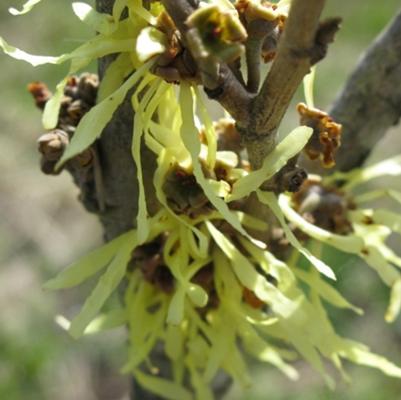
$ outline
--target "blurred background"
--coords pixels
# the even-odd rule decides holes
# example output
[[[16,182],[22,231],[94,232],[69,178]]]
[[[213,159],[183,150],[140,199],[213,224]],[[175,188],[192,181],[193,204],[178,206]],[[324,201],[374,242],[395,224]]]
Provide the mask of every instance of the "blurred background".
[[[2,76],[0,103],[0,193],[0,399],[15,400],[127,400],[129,388],[126,377],[119,375],[119,368],[124,360],[124,330],[74,341],[57,326],[54,319],[57,314],[73,315],[78,308],[88,288],[55,293],[43,292],[41,285],[63,267],[101,242],[102,232],[96,217],[87,213],[77,200],[78,192],[66,172],[55,178],[42,175],[39,169],[39,157],[36,150],[36,140],[43,131],[40,122],[40,112],[36,110],[26,87],[29,82],[37,80],[44,81],[53,89],[66,72],[66,66],[46,66],[35,68],[0,54],[0,69]],[[372,0],[329,0],[326,14],[343,16],[344,20],[342,28],[326,59],[319,64],[316,86],[316,105],[323,109],[329,106],[363,51],[400,8],[399,0],[376,1]],[[251,364],[255,385],[245,392],[236,387],[225,397],[229,400],[285,400],[306,399],[392,400],[401,398],[401,381],[389,378],[374,370],[346,365],[354,382],[348,386],[339,379],[337,391],[332,392],[325,388],[323,381],[300,361],[297,366],[301,373],[301,380],[293,384],[269,366]],[[376,352],[384,355],[401,366],[401,321],[386,326],[383,318],[388,299],[388,291],[371,270],[352,259],[345,262],[338,255],[333,258],[339,277],[338,286],[350,301],[365,309],[365,316],[357,317],[349,312],[332,312],[332,319],[338,331],[367,344]],[[10,6],[21,7],[23,0],[2,0],[0,6],[0,35],[10,43],[34,54],[57,55],[71,50],[94,34],[72,14],[70,1],[62,0],[42,1],[31,14],[14,18],[7,12]],[[395,128],[386,136],[369,161],[373,162],[401,152],[400,128]],[[295,113],[290,112],[283,125],[283,130],[293,128],[297,123]],[[381,180],[380,185],[401,186],[399,182]],[[401,247],[395,239],[394,246],[398,251]],[[295,101],[302,99],[300,92]]]

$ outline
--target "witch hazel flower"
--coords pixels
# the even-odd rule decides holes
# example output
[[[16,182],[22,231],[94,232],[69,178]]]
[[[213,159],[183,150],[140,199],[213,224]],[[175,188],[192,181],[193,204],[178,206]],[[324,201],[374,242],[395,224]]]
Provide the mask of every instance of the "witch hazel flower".
[[[87,149],[99,136],[117,109],[128,96],[134,113],[132,144],[132,159],[136,166],[139,191],[135,228],[86,255],[45,284],[45,289],[56,290],[75,287],[90,279],[96,282],[79,312],[72,320],[57,318],[74,338],[121,326],[128,326],[127,360],[121,371],[133,375],[140,385],[163,398],[174,400],[213,400],[212,382],[221,369],[245,388],[252,382],[246,363],[246,354],[275,366],[290,379],[298,379],[299,374],[291,363],[299,357],[305,358],[332,388],[335,382],[326,371],[323,358],[329,361],[347,378],[341,360],[377,368],[390,376],[401,377],[401,369],[361,344],[338,335],[324,308],[324,303],[361,314],[362,310],[345,299],[326,278],[335,281],[337,272],[324,261],[315,246],[306,244],[305,237],[361,257],[393,291],[386,319],[393,322],[401,308],[400,258],[384,243],[391,232],[401,232],[401,218],[388,211],[363,208],[364,203],[385,194],[400,202],[401,194],[390,190],[352,196],[349,190],[384,173],[401,174],[401,161],[396,158],[369,168],[307,182],[299,195],[279,194],[261,190],[263,183],[272,178],[307,146],[316,130],[321,133],[314,155],[329,165],[338,143],[339,128],[327,115],[314,108],[310,87],[306,106],[300,107],[306,125],[291,131],[265,159],[260,169],[251,171],[233,134],[230,139],[218,137],[216,131],[236,128],[233,120],[214,123],[198,87],[201,74],[214,78],[221,63],[241,57],[247,33],[240,18],[247,20],[285,17],[290,2],[284,0],[274,5],[266,1],[233,2],[226,0],[202,2],[201,7],[187,20],[191,50],[209,69],[196,70],[177,30],[159,0],[146,7],[138,0],[115,1],[112,15],[100,14],[84,3],[74,3],[74,11],[79,19],[93,27],[99,34],[70,53],[57,57],[33,56],[11,46],[1,38],[0,45],[8,55],[35,64],[70,62],[69,76],[87,66],[91,61],[109,54],[119,54],[107,70],[98,90],[98,101],[81,119],[56,168]],[[293,256],[281,260],[272,250],[268,240],[260,240],[271,225],[245,211],[245,205],[251,195],[275,216],[288,241],[287,247]],[[157,212],[149,211],[141,155],[144,145],[154,154],[156,165],[152,183],[158,203]],[[68,75],[59,84],[53,97],[46,102],[43,118],[45,129],[52,130],[57,126],[62,98],[68,82]],[[171,376],[163,376],[153,358],[154,350],[161,347],[170,364]],[[118,292],[123,293],[120,306],[104,312],[108,300]],[[327,206],[328,218],[314,218],[314,210]],[[18,14],[27,12],[40,1],[28,1]],[[307,269],[301,267],[300,255],[311,266]],[[120,19],[124,9],[128,10],[128,18]],[[339,191],[334,185],[339,182],[345,182]],[[223,142],[234,146],[221,148]]]

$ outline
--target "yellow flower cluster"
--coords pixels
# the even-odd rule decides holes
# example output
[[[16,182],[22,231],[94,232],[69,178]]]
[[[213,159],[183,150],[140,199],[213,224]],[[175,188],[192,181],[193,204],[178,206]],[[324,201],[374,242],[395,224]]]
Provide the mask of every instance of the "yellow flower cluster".
[[[131,102],[135,114],[132,149],[139,185],[137,228],[124,234],[82,258],[45,284],[45,288],[54,290],[78,285],[103,271],[78,315],[71,322],[63,321],[73,337],[125,325],[129,326],[129,352],[123,371],[132,373],[141,385],[167,399],[213,399],[211,383],[220,368],[246,387],[250,383],[243,352],[275,366],[291,379],[297,379],[298,373],[289,363],[300,354],[333,386],[334,382],[326,372],[321,357],[327,358],[344,374],[341,359],[377,368],[389,375],[401,377],[401,370],[390,362],[370,352],[366,346],[340,336],[336,333],[324,309],[323,302],[360,313],[360,309],[350,304],[323,276],[335,280],[335,272],[294,234],[288,222],[316,241],[362,257],[393,290],[386,319],[393,322],[401,307],[401,274],[393,265],[401,267],[401,261],[383,242],[391,232],[401,232],[401,217],[384,210],[359,209],[349,210],[348,216],[353,228],[351,234],[339,235],[312,224],[296,211],[290,197],[260,190],[262,183],[275,175],[287,162],[304,148],[312,134],[312,129],[304,126],[297,128],[283,139],[267,157],[259,170],[250,171],[241,164],[237,152],[218,151],[216,131],[198,88],[190,81],[181,80],[179,88],[150,72],[158,57],[166,51],[170,39],[159,29],[157,17],[164,10],[160,2],[153,2],[149,11],[139,0],[116,0],[112,15],[99,14],[85,3],[73,3],[74,11],[82,21],[91,25],[100,34],[68,54],[57,57],[33,56],[11,46],[0,38],[0,45],[7,54],[33,64],[71,62],[70,73],[78,71],[95,59],[113,53],[120,54],[110,66],[100,86],[98,103],[84,116],[62,158],[59,165],[87,148],[100,134],[118,107],[135,87]],[[286,262],[280,260],[252,233],[267,230],[267,224],[239,210],[235,204],[245,200],[252,192],[275,215],[293,249],[293,256]],[[229,1],[210,1],[190,23],[199,30],[212,16],[213,22],[223,21],[226,28],[241,26],[238,13]],[[399,158],[369,168],[323,179],[324,186],[345,180],[347,190],[367,180],[391,171],[401,172]],[[148,213],[141,163],[141,147],[143,143],[157,156],[157,165],[153,182],[160,209],[154,216]],[[172,380],[157,376],[157,365],[152,365],[151,352],[160,341],[172,367]],[[58,86],[55,96],[47,103],[44,118],[45,129],[55,128],[66,78]],[[103,306],[124,279],[128,280],[121,308],[101,314]],[[383,193],[375,192],[355,198],[358,205]],[[20,13],[13,9],[13,15],[28,12],[39,0],[27,2]],[[184,199],[174,196],[174,189],[167,185],[176,185],[177,193],[196,193]],[[297,255],[302,255],[311,265],[307,268],[301,268]],[[130,12],[128,18],[119,20],[126,6]],[[399,201],[401,197],[397,192],[387,192]],[[229,40],[220,45],[232,46]]]

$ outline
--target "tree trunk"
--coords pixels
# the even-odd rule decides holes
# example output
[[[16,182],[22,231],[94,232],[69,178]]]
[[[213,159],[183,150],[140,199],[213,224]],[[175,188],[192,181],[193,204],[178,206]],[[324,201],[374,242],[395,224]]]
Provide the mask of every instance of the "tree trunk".
[[[103,180],[104,197],[106,208],[104,212],[100,213],[99,217],[104,228],[104,236],[106,242],[110,240],[135,226],[135,220],[138,208],[138,186],[136,176],[136,168],[132,156],[131,149],[133,129],[133,121],[134,115],[129,94],[124,102],[115,113],[112,119],[103,132],[98,144],[99,156]],[[140,400],[155,400],[160,398],[142,389],[133,379],[132,384],[131,399]],[[146,154],[143,155],[144,182],[151,182],[146,175],[151,175],[154,168],[154,157],[143,147]],[[161,375],[168,375],[168,361],[160,350],[154,355],[156,365],[160,366]],[[114,0],[97,0],[96,4],[98,11],[111,14]],[[99,61],[99,76],[101,80],[107,68],[113,60],[114,56],[107,56]]]
[[[104,229],[104,239],[108,241],[134,227],[138,206],[137,200],[138,196],[138,186],[136,176],[136,168],[133,161],[131,150],[134,114],[132,108],[129,94],[124,102],[114,115],[112,119],[103,132],[98,142],[99,159],[102,172],[104,199],[106,207],[104,211],[98,214]],[[147,193],[147,201],[148,211],[152,214],[158,207],[152,183],[155,166],[155,156],[143,145],[142,150],[142,164],[145,184],[150,182],[145,189]],[[157,347],[152,354],[152,361],[158,366],[161,376],[167,377],[171,375],[169,369],[169,361],[161,348]],[[161,398],[141,388],[133,378],[132,383],[131,400],[157,400]],[[214,392],[217,399],[221,398],[230,386],[231,380],[224,374],[219,374],[215,381]],[[96,6],[98,11],[111,14],[114,0],[96,0]],[[99,61],[99,75],[101,79],[107,68],[113,60],[114,56],[107,56]]]
[[[108,241],[133,227],[137,210],[137,203],[138,187],[136,179],[136,169],[132,158],[131,149],[133,126],[133,112],[128,95],[121,107],[117,110],[112,119],[103,132],[98,144],[99,156],[103,180],[105,203],[106,207],[105,211],[99,214],[100,219],[104,227],[105,240]],[[96,4],[99,11],[111,14],[114,0],[97,0]],[[99,60],[99,77],[102,78],[107,68],[114,58],[112,55]]]

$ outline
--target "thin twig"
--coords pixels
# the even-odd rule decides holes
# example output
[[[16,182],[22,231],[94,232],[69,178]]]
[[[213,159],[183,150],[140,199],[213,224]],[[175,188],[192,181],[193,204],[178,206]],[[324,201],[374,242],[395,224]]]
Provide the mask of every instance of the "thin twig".
[[[319,23],[319,19],[326,0],[294,0],[292,4],[289,17],[281,40],[279,44],[277,55],[259,93],[253,102],[252,109],[251,126],[247,127],[247,133],[246,142],[251,163],[254,168],[258,168],[267,154],[274,148],[276,132],[294,94],[303,78],[309,71],[315,45],[315,39]]]
[[[227,65],[221,63],[219,79],[216,85],[211,88],[205,87],[206,93],[212,98],[218,101],[233,117],[236,121],[237,128],[247,149],[252,168],[257,169],[261,167],[264,159],[274,148],[276,141],[276,132],[295,92],[312,65],[324,57],[328,43],[332,41],[334,32],[338,27],[338,19],[331,20],[319,27],[319,19],[326,0],[294,0],[278,50],[276,58],[268,75],[258,95],[253,94],[245,88]],[[185,22],[188,17],[196,8],[189,0],[162,0],[167,11],[175,22],[183,37],[188,29]],[[250,71],[249,89],[254,90],[259,84],[257,65],[257,45],[254,49],[248,48],[248,64]],[[259,34],[266,32],[258,28],[254,31]]]
[[[248,91],[252,93],[257,93],[260,85],[260,68],[263,43],[268,34],[272,32],[276,26],[276,21],[268,21],[260,19],[249,22],[247,28],[248,38],[245,44],[246,52],[246,59],[248,79],[247,86]]]
[[[232,116],[235,120],[248,121],[249,115],[249,107],[251,103],[252,97],[227,64],[222,63],[220,66],[219,78],[212,87],[204,86],[204,88],[209,97],[219,102]],[[174,21],[181,34],[184,39],[188,28],[185,22],[189,16],[193,13],[195,9],[196,0],[161,0],[164,6],[171,17]]]
[[[260,83],[260,64],[261,52],[263,41],[257,38],[249,38],[246,44],[246,57],[248,78],[247,83],[247,89],[252,93],[257,93]]]

